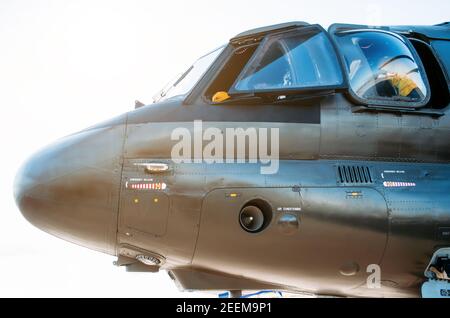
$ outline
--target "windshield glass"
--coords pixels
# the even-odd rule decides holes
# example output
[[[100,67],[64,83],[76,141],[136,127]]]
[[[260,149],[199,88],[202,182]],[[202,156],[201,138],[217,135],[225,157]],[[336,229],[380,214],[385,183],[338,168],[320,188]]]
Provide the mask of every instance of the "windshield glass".
[[[312,27],[268,36],[258,49],[252,58],[239,76],[234,85],[234,91],[239,92],[311,88],[341,85],[343,80],[338,61],[331,44],[326,35],[318,28]]]
[[[219,55],[223,50],[225,46],[222,46],[207,54],[200,58],[191,66],[183,73],[178,76],[154,96],[153,99],[154,103],[168,99],[175,96],[184,95],[190,92],[192,89],[206,72]]]

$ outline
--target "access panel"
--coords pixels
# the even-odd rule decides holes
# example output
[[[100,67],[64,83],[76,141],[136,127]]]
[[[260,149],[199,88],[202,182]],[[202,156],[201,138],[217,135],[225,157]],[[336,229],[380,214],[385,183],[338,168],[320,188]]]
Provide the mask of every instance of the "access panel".
[[[138,231],[142,233],[157,236],[163,236],[166,232],[169,210],[169,198],[167,194],[158,189],[161,185],[153,180],[133,182],[130,178],[124,182],[124,188],[122,192],[120,203],[120,213],[119,228],[122,233],[129,231]]]
[[[334,187],[330,188],[279,188],[223,189],[212,191],[205,198],[203,202],[199,237],[193,264],[200,267],[227,269],[228,274],[258,278],[262,281],[280,283],[285,286],[304,286],[304,290],[331,294],[360,286],[366,283],[368,275],[366,271],[368,264],[380,264],[387,240],[388,222],[386,202],[383,196],[374,189],[366,187]],[[248,203],[259,199],[268,202],[271,208],[271,216],[268,224],[261,231],[253,232],[242,226],[240,214]],[[247,216],[257,218],[258,214],[250,210]],[[318,286],[329,286],[329,290],[317,290]]]

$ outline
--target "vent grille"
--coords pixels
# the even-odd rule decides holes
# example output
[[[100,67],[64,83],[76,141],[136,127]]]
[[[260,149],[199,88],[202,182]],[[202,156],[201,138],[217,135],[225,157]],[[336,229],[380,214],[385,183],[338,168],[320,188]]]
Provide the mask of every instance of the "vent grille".
[[[338,166],[337,169],[338,180],[340,183],[353,184],[369,184],[373,183],[373,181],[369,167],[365,166],[356,166],[351,165],[347,166]]]

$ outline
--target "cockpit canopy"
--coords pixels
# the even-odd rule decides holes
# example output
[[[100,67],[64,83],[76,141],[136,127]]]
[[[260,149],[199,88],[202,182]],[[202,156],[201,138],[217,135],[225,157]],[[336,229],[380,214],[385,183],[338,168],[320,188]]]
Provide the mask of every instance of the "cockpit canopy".
[[[389,28],[377,29],[361,26],[333,25],[328,32],[318,25],[309,25],[305,23],[292,23],[250,31],[232,39],[228,45],[215,50],[199,59],[185,72],[157,96],[156,100],[162,100],[175,96],[188,94],[211,68],[214,64],[214,74],[210,73],[207,82],[201,90],[202,98],[214,103],[219,103],[239,97],[253,95],[261,95],[279,98],[290,94],[298,96],[305,92],[327,91],[346,90],[356,103],[364,105],[398,106],[415,108],[425,106],[430,100],[431,90],[424,68],[416,50],[408,39],[397,33],[389,31]]]

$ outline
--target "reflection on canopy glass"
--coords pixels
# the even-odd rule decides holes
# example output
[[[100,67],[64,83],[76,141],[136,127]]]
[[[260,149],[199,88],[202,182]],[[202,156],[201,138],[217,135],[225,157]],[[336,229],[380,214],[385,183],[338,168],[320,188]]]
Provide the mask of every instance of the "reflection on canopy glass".
[[[402,38],[385,32],[375,31],[350,31],[337,34],[338,42],[344,55],[351,86],[356,95],[367,100],[390,100],[412,102],[420,102],[424,101],[427,95],[427,90],[423,76],[415,60],[414,56]]]
[[[342,84],[342,77],[337,58],[327,36],[319,28],[307,28],[269,36],[261,45],[237,79],[233,86],[236,91],[250,91],[273,90],[320,87],[327,86],[337,86]]]

